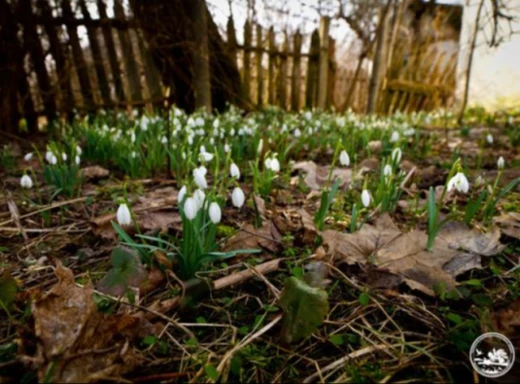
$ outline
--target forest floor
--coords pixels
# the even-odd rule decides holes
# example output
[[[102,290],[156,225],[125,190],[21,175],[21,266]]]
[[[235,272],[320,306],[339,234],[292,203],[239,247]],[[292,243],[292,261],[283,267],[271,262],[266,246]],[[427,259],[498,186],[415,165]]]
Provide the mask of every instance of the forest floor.
[[[401,173],[393,206],[384,213],[379,204],[363,210],[359,193],[367,187],[357,175],[373,175],[371,193],[375,201],[387,139],[371,140],[371,151],[360,151],[354,165],[330,167],[334,157],[334,147],[312,156],[303,148],[282,163],[282,172],[273,179],[273,187],[261,197],[254,193],[254,182],[246,163],[239,183],[247,199],[240,209],[225,197],[222,218],[215,231],[220,251],[227,252],[254,248],[258,253],[217,260],[188,280],[178,277],[178,262],[160,246],[147,254],[147,259],[118,258],[122,238],[115,225],[118,195],[131,202],[134,225],[125,231],[134,242],[142,234],[180,241],[184,224],[178,206],[179,183],[161,170],[148,177],[127,178],[118,168],[87,159],[81,163],[83,179],[80,189],[71,195],[56,194],[56,188],[44,182],[45,167],[40,159],[23,160],[26,153],[38,148],[44,154],[48,137],[33,142],[10,138],[1,156],[0,243],[0,382],[48,382],[113,381],[137,383],[156,382],[330,382],[342,383],[483,382],[471,366],[469,355],[472,342],[485,331],[496,331],[509,337],[520,352],[520,186],[513,183],[520,175],[520,151],[504,124],[460,129],[425,128],[413,139],[402,140],[403,158],[395,165]],[[455,157],[463,156],[464,172],[470,182],[469,193],[442,192]],[[325,216],[323,228],[314,220],[329,174],[340,177],[339,191]],[[433,186],[442,222],[433,250],[424,249],[429,233],[428,190]],[[22,189],[19,180],[29,167],[36,188]],[[486,189],[500,198],[490,212],[480,211],[487,201]],[[519,363],[500,382],[516,382],[520,377]],[[506,164],[496,185],[497,159],[502,156]],[[217,184],[210,166],[209,184]],[[130,255],[140,255],[137,244]],[[492,145],[484,138],[491,133]],[[512,188],[499,196],[508,185]]]

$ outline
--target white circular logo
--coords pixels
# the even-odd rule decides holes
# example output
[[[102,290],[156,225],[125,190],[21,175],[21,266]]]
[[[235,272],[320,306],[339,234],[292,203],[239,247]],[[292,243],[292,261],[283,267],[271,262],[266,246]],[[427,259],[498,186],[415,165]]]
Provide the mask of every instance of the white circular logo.
[[[513,345],[509,339],[500,333],[490,332],[482,335],[475,340],[472,345],[470,351],[470,361],[474,369],[482,376],[490,378],[496,378],[505,375],[513,366],[515,359],[515,350]]]

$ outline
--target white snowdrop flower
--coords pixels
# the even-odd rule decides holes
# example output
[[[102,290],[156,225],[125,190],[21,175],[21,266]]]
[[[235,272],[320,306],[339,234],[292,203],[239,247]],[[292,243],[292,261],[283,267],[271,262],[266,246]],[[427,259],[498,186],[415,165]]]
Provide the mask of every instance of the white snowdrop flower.
[[[294,131],[294,137],[298,138],[301,137],[301,133],[300,129],[296,128]]]
[[[76,147],[76,154],[81,155],[82,155],[82,150],[80,146],[78,144]]]
[[[194,180],[196,184],[199,188],[204,189],[208,188],[208,185],[205,176],[206,172],[206,168],[200,169],[203,167],[200,167],[193,170],[193,174]]]
[[[195,191],[193,197],[195,200],[197,206],[197,210],[199,210],[203,207],[206,196],[202,189],[198,189],[196,190]]]
[[[339,157],[340,163],[343,167],[344,166],[348,167],[350,164],[350,158],[347,152],[348,151],[342,150]]]
[[[392,161],[396,162],[394,163],[399,163],[402,157],[402,152],[400,148],[395,148],[392,152],[391,159],[392,157]]]
[[[237,208],[241,208],[244,204],[245,200],[245,196],[241,188],[239,187],[235,187],[232,193],[232,201],[233,205]]]
[[[216,202],[212,202],[209,207],[209,217],[213,224],[218,224],[221,220],[222,214],[220,206]]]
[[[503,157],[501,155],[497,162],[497,167],[500,171],[501,170],[503,169],[505,165],[505,161]]]
[[[312,113],[310,111],[306,111],[304,115],[307,120],[311,120],[312,116]]]
[[[264,160],[264,164],[265,168],[271,170],[272,159],[271,158],[267,158]]]
[[[240,136],[243,136],[244,134],[244,130],[245,129],[241,128],[239,129],[237,134]]]
[[[384,168],[383,172],[386,177],[390,176],[392,173],[392,166],[391,168],[390,164],[386,164]]]
[[[482,176],[480,174],[475,181],[475,186],[479,186],[484,184],[484,180]]]
[[[76,155],[75,158],[75,163],[78,167],[80,164],[81,160],[79,155]]]
[[[200,147],[200,153],[205,153],[207,152],[205,147],[206,146],[202,145]]]
[[[132,159],[133,157],[133,159],[137,158],[137,153],[134,151],[132,151],[130,155]]]
[[[486,141],[490,144],[493,144],[494,140],[494,139],[492,135],[493,134],[488,133],[486,137]]]
[[[284,122],[283,126],[282,124],[281,133],[285,133],[287,130],[287,126]]]
[[[66,153],[62,153],[62,157],[63,161],[67,161],[68,158]]]
[[[469,183],[466,177],[462,172],[459,172],[449,180],[447,187],[447,191],[450,192],[454,187],[458,191],[463,193],[467,193],[469,190]]]
[[[196,125],[199,126],[203,126],[204,124],[204,119],[202,117],[198,117],[196,120]]]
[[[182,203],[186,195],[187,191],[187,190],[186,186],[184,186],[179,190],[178,195],[177,201],[180,203]]]
[[[236,129],[232,128],[229,133],[230,136],[234,136],[235,134],[235,130]]]
[[[364,207],[368,207],[370,205],[371,199],[369,191],[366,189],[365,188],[362,192],[361,197],[362,203]]]
[[[263,139],[260,139],[257,149],[257,153],[260,154],[262,152],[263,146]]]
[[[24,174],[21,179],[20,182],[21,187],[27,189],[31,189],[33,186],[33,182],[30,176],[26,174]]]
[[[135,143],[136,139],[135,131],[134,133],[133,130],[130,134],[130,139],[132,143]]]
[[[197,213],[198,210],[197,205],[195,198],[191,197],[188,197],[185,202],[184,205],[184,213],[187,219],[191,221],[192,220],[196,217]]]
[[[184,150],[181,155],[182,159],[185,160],[186,160],[187,156],[186,152]]]
[[[202,152],[200,153],[199,154],[199,160],[202,162],[208,162],[212,160],[214,156],[213,154],[206,152]]]
[[[216,128],[218,128],[219,124],[220,123],[218,118],[216,118],[213,123],[213,127]]]
[[[122,203],[124,204],[120,204],[116,215],[119,225],[123,226],[130,225],[132,221],[130,211],[126,203]]]
[[[276,173],[278,173],[280,170],[280,164],[278,159],[274,157],[271,160],[271,170]]]
[[[229,153],[231,149],[229,145],[229,144],[226,143],[224,146],[224,151],[225,153]]]
[[[54,155],[52,151],[47,151],[45,155],[45,159],[50,163],[53,155]]]
[[[509,116],[508,119],[508,124],[511,125],[513,124],[513,116]]]
[[[427,116],[425,119],[425,123],[426,125],[430,125],[431,124],[431,120],[430,116]]]
[[[390,142],[397,142],[399,139],[399,133],[397,131],[393,131],[392,136],[391,134]]]
[[[50,158],[49,163],[52,165],[56,165],[58,161],[57,157],[53,154],[52,154]]]
[[[161,140],[161,144],[167,144],[168,141],[166,136],[162,136]]]
[[[230,176],[236,178],[237,180],[240,179],[240,171],[238,167],[235,163],[232,163],[230,166]]]
[[[190,146],[193,145],[193,141],[194,141],[193,135],[189,134],[191,135],[188,135],[187,139],[188,143]]]
[[[33,154],[34,153],[30,152],[28,153],[24,156],[24,160],[27,162],[28,162],[33,158]]]
[[[211,145],[214,146],[215,142],[215,138],[213,137],[211,137],[210,140],[209,139]]]

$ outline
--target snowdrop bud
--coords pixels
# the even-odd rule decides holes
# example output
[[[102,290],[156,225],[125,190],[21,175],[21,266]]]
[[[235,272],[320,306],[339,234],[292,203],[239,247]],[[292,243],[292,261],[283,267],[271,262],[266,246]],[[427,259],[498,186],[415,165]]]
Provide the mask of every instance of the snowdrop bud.
[[[392,152],[392,153],[391,157],[393,162],[399,163],[401,159],[402,155],[402,152],[400,148],[395,148]]]
[[[350,164],[350,158],[348,154],[345,150],[342,150],[339,157],[340,163],[343,167],[344,166],[348,167]]]
[[[162,136],[161,140],[161,144],[167,144],[168,141],[166,136]]]
[[[33,155],[33,154],[34,153],[30,152],[28,153],[24,156],[24,160],[27,162],[28,162],[32,159]]]
[[[296,128],[294,132],[294,137],[298,138],[301,137],[301,133],[300,129]]]
[[[196,189],[194,193],[194,196],[193,196],[195,200],[197,208],[197,210],[199,210],[203,207],[204,203],[206,197],[204,192],[200,189]]]
[[[224,146],[224,151],[225,153],[229,153],[231,149],[229,145],[226,143]]]
[[[67,157],[66,153],[62,153],[62,157],[63,161],[67,161],[68,157]]]
[[[366,189],[365,188],[362,192],[361,197],[362,203],[364,207],[368,207],[370,204],[371,199],[370,196],[369,191]]]
[[[237,180],[240,179],[240,171],[238,167],[235,163],[232,163],[230,166],[230,176],[236,178]]]
[[[383,170],[384,175],[388,177],[389,176],[392,174],[392,167],[388,164],[386,164],[384,168],[384,172]]]
[[[480,174],[475,181],[475,185],[478,186],[482,185],[484,184],[484,180]]]
[[[182,203],[186,195],[187,191],[187,190],[186,186],[184,186],[179,190],[178,195],[177,201],[180,203]]]
[[[272,158],[271,161],[271,170],[276,173],[280,171],[280,164],[278,159],[276,158]]]
[[[486,140],[489,144],[493,144],[494,140],[492,135],[489,132],[486,137]]]
[[[196,184],[199,188],[204,189],[208,188],[208,185],[205,176],[206,173],[205,168],[200,167],[193,170],[193,174],[194,180]]]
[[[21,179],[20,182],[21,187],[27,189],[29,189],[33,187],[33,182],[31,178],[31,177],[26,174],[24,174]]]
[[[77,155],[75,157],[75,164],[79,166],[80,164],[80,157],[81,156]]]
[[[260,139],[257,149],[257,153],[260,154],[262,152],[263,146],[263,139]]]
[[[396,131],[394,131],[391,136],[390,141],[391,142],[397,142],[399,139],[399,133]]]
[[[503,169],[505,165],[505,161],[503,157],[501,155],[497,162],[497,167],[500,171],[501,170]]]
[[[50,158],[49,163],[52,165],[56,165],[58,161],[56,156],[53,153]]]
[[[118,208],[116,217],[119,224],[119,225],[123,226],[130,225],[132,220],[131,219],[131,214],[129,209],[126,203],[122,203],[124,204],[120,204],[119,208]]]
[[[199,160],[202,162],[208,162],[212,160],[214,156],[213,154],[206,152],[202,152],[200,153],[199,154]]]
[[[202,145],[200,147],[200,153],[205,153],[207,152],[205,147],[206,146]]]
[[[45,159],[50,163],[51,161],[51,157],[52,159],[53,153],[51,151],[47,151],[45,155]]]
[[[239,187],[235,187],[232,193],[232,202],[235,207],[240,208],[244,205],[245,200],[245,196],[241,188]]]
[[[78,155],[82,155],[82,150],[80,146],[78,144],[76,147],[76,152]]]
[[[221,220],[222,214],[220,206],[216,202],[212,202],[209,207],[209,216],[213,224],[218,224]]]
[[[192,197],[188,197],[185,202],[184,205],[184,213],[187,219],[191,221],[192,220],[196,217],[198,209],[197,210],[197,205],[196,200]]]
[[[272,160],[271,158],[267,158],[266,160],[265,158],[264,164],[265,168],[269,170],[271,170],[271,166]]]

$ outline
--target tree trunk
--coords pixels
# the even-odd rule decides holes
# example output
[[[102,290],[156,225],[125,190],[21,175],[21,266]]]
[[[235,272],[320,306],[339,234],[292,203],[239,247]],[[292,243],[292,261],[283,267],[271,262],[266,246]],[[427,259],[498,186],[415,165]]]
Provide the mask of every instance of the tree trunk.
[[[464,116],[464,112],[468,103],[469,93],[470,79],[471,75],[473,58],[476,45],[477,41],[477,34],[478,36],[480,18],[483,7],[485,0],[481,0],[478,8],[474,26],[472,34],[471,39],[470,47],[468,55],[468,62],[465,75],[465,83],[463,97],[460,108],[458,118],[458,123],[461,124]]]
[[[155,62],[163,79],[163,84],[172,90],[171,101],[188,112],[194,111],[197,105],[195,91],[200,85],[195,82],[195,73],[201,70],[205,71],[205,67],[197,67],[203,63],[194,63],[194,55],[203,36],[195,29],[198,23],[192,22],[193,10],[193,1],[175,0],[166,1],[158,0],[130,0],[133,12],[142,29]],[[203,0],[196,0],[200,2],[206,16],[207,33],[203,34],[207,40],[209,63],[207,67],[209,72],[211,99],[211,106],[219,110],[223,110],[227,103],[235,104],[244,109],[251,109],[251,103],[244,93],[238,69],[229,54],[226,43],[222,40],[217,27],[211,17]]]

